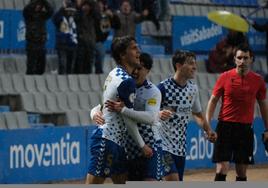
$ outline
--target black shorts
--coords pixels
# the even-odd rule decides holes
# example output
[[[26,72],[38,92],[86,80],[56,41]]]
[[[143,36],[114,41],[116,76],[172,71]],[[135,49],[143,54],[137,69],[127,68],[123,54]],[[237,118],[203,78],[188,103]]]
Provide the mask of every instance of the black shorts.
[[[215,144],[214,145],[214,149],[212,161],[215,163],[220,162],[226,161],[233,162],[237,164],[254,164],[253,151],[254,134],[253,131],[251,124],[247,124],[228,122],[219,121],[217,125],[216,131],[218,136],[218,138]]]

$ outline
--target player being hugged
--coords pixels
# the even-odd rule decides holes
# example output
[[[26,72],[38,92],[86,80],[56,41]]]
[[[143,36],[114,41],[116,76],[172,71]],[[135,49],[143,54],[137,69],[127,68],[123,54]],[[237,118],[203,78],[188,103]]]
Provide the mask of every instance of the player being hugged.
[[[136,123],[131,119],[119,113],[110,111],[104,107],[103,112],[103,116],[105,121],[104,125],[98,127],[91,137],[92,141],[90,148],[91,156],[89,163],[88,172],[86,182],[88,184],[96,184],[103,183],[106,177],[110,177],[114,183],[125,183],[127,174],[126,161],[126,154],[124,149],[126,142],[127,131],[138,145],[143,151],[145,156],[152,156],[152,149],[147,146],[140,135]],[[129,108],[133,108],[133,104],[135,97],[135,92],[136,84],[134,79],[130,75],[134,70],[136,68],[140,66],[140,52],[136,40],[132,37],[127,36],[123,37],[115,38],[111,47],[111,52],[114,59],[116,61],[117,67],[112,70],[107,77],[104,84],[103,101],[120,99]]]

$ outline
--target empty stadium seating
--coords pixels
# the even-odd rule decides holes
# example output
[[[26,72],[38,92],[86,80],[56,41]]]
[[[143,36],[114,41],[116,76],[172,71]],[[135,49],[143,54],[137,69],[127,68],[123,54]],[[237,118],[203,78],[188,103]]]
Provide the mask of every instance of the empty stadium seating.
[[[62,125],[66,123],[72,126],[84,125],[88,125],[92,123],[89,116],[90,109],[102,102],[102,88],[107,75],[116,65],[113,59],[107,54],[105,58],[104,67],[104,74],[99,74],[59,75],[57,71],[58,61],[56,54],[48,54],[47,57],[46,71],[44,75],[25,75],[26,69],[26,55],[14,54],[1,55],[0,62],[0,105],[6,106],[9,110],[18,110],[18,112],[11,112],[7,113],[4,109],[0,115],[0,129],[7,129],[26,128],[30,126],[26,116],[28,112],[28,119],[35,117],[34,123],[51,123],[57,125]],[[181,0],[171,0],[169,8],[172,16],[207,16],[208,11],[217,10],[226,10],[238,14],[242,14],[246,15],[254,10],[258,5],[257,0],[242,0],[238,1],[220,0],[189,0],[185,1]],[[205,109],[213,87],[219,74],[207,74],[205,61],[208,55],[197,55],[197,66],[198,72],[195,80],[200,89],[200,97],[203,109]],[[154,64],[148,78],[155,84],[173,75],[174,71],[171,61],[171,55],[166,55],[162,56],[153,56]],[[161,26],[159,31],[156,30],[154,25],[151,21],[146,21],[141,24],[141,35],[148,37],[171,37],[172,33],[172,22],[168,20],[159,22]],[[21,10],[30,0],[0,0],[0,9],[6,9]],[[257,57],[252,67],[256,71],[262,73],[268,73],[268,68],[263,57]],[[263,9],[252,15],[253,18],[268,18],[268,9]],[[152,45],[144,44],[141,45],[142,49],[149,49],[158,53],[160,48],[165,53],[164,46],[156,46],[155,51]],[[62,0],[49,0],[56,11],[62,4]],[[255,116],[261,116],[257,106],[255,109]],[[216,118],[219,111],[219,104],[213,117]],[[18,122],[17,118],[22,118]]]

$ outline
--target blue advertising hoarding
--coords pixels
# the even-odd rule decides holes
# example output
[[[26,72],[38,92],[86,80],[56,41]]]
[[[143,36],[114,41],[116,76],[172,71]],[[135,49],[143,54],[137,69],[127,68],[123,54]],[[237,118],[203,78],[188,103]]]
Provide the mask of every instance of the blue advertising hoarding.
[[[212,156],[213,152],[213,144],[204,138],[204,136],[203,132],[195,122],[191,121],[188,126],[187,137],[187,148],[186,165],[186,169],[203,168],[211,168],[215,166],[211,161]],[[264,129],[263,120],[260,118],[255,118],[253,125],[254,131],[254,158],[255,164],[267,164],[268,162],[268,153],[266,152],[265,151],[264,146],[261,140],[261,134],[263,133]],[[214,120],[212,122],[212,126],[214,130],[218,121]]]
[[[211,49],[220,39],[225,33],[224,29],[222,27],[215,24],[209,21],[206,17],[188,16],[177,16],[173,17],[172,29],[173,37],[173,51],[177,49],[189,50],[198,51],[207,51]]]
[[[195,16],[173,16],[172,30],[173,36],[172,34],[173,52],[177,49],[189,50],[201,52],[207,52],[211,50],[216,44],[218,42],[227,34],[228,30],[210,21],[207,17]],[[262,32],[258,32],[251,28],[247,34],[252,49],[256,51],[265,51],[266,35]],[[259,18],[255,21],[262,22],[267,21],[267,19],[261,19]]]
[[[0,183],[32,183],[49,181],[53,180],[76,179],[84,178],[86,174],[87,156],[87,131],[85,127],[66,127],[62,128],[48,127],[44,128],[29,129],[6,131],[0,131],[0,154],[1,158],[0,163]]]
[[[11,37],[10,34],[10,28],[11,30],[10,23],[10,11],[6,10],[1,10],[0,13],[0,48],[3,49],[9,49],[11,45],[10,38]]]
[[[0,130],[0,184],[9,183],[45,183],[53,181],[58,181],[80,179],[84,179],[87,172],[88,163],[90,156],[89,145],[92,143],[90,137],[97,126],[67,127],[53,127],[13,130]],[[215,167],[211,160],[213,149],[213,144],[212,144],[204,138],[202,130],[199,127],[195,122],[191,121],[188,126],[187,135],[187,146],[186,169],[211,168]],[[254,121],[255,142],[254,149],[255,164],[268,164],[268,153],[265,152],[261,139],[261,134],[264,128],[262,119],[257,117]],[[212,121],[212,127],[215,129],[217,121]]]
[[[22,15],[22,11],[16,11],[10,10],[10,17],[11,23],[10,21],[11,29],[10,33],[11,37],[11,48],[14,49],[21,49],[25,48],[25,31],[26,33],[25,23]]]

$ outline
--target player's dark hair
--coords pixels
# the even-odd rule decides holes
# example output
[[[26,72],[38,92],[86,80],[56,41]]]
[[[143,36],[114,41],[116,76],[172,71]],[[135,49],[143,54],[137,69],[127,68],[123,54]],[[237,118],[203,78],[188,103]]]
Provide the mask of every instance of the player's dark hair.
[[[129,46],[131,42],[131,41],[135,41],[136,42],[135,38],[131,36],[124,36],[122,37],[116,37],[113,41],[111,45],[111,54],[114,59],[115,60],[117,64],[121,64],[121,56],[125,54],[127,49]]]
[[[152,68],[153,64],[153,60],[151,56],[147,53],[141,53],[140,58],[140,62],[144,65],[142,66],[149,70]]]
[[[176,50],[172,58],[172,62],[174,70],[176,71],[176,65],[177,63],[184,64],[189,58],[193,58],[196,59],[196,55],[193,52],[180,50]]]

